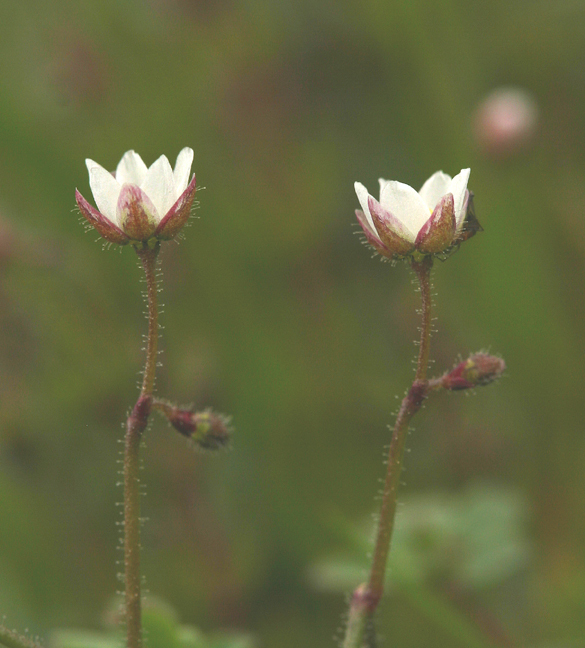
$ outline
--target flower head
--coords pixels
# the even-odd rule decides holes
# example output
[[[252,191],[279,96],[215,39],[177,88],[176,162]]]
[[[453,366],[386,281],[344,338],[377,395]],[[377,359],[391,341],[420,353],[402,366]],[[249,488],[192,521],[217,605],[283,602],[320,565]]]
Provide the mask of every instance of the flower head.
[[[361,183],[355,182],[355,188],[362,210],[356,210],[356,215],[368,242],[379,253],[389,258],[393,256],[402,257],[418,252],[424,255],[443,253],[461,240],[470,201],[470,193],[467,189],[470,170],[464,169],[453,178],[441,171],[437,172],[426,181],[419,192],[407,185],[400,182],[380,179],[380,200],[376,200]]]
[[[111,173],[92,160],[86,159],[91,189],[98,209],[94,209],[76,189],[76,200],[82,215],[107,241],[120,244],[144,242],[150,239],[171,240],[182,228],[188,220],[195,193],[195,176],[188,182],[194,153],[191,148],[184,148],[179,154],[173,171],[166,156],[162,156],[148,168],[139,155],[132,150],[125,153],[118,165],[115,173]]]

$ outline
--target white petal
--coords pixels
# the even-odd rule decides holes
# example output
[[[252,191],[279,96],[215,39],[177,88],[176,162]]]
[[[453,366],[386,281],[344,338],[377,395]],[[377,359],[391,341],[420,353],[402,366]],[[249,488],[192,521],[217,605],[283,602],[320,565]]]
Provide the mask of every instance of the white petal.
[[[143,182],[147,172],[147,168],[141,157],[132,150],[126,152],[116,168],[116,178],[120,185],[127,183],[139,185]]]
[[[431,211],[435,208],[439,201],[445,194],[449,192],[449,186],[451,182],[451,177],[441,171],[438,171],[429,178],[424,184],[419,193]]]
[[[175,199],[178,199],[188,186],[190,172],[192,164],[194,153],[192,149],[186,146],[178,155],[173,173],[175,190]]]
[[[456,228],[459,229],[462,224],[465,217],[465,214],[463,210],[463,204],[470,174],[470,169],[464,169],[453,178],[447,192],[453,194],[456,223]]]
[[[373,235],[377,238],[379,238],[379,236],[376,229],[369,209],[368,202],[368,198],[369,194],[367,190],[364,185],[358,182],[354,182],[354,187],[359,201],[366,218],[366,223],[369,227]]]
[[[381,178],[379,178],[380,194],[379,194],[381,197],[384,186],[391,181]]]
[[[412,240],[414,240],[419,231],[431,215],[431,211],[416,190],[406,184],[395,181],[387,181],[381,188],[380,202],[384,208],[391,212],[394,216],[412,236]]]
[[[115,224],[118,225],[116,218],[116,210],[117,202],[121,189],[120,185],[111,173],[92,160],[86,158],[86,163],[89,173],[89,182],[98,210]]]
[[[154,162],[148,170],[145,178],[140,186],[153,203],[161,219],[164,217],[175,202],[174,193],[174,181],[172,169],[167,158],[163,155]]]

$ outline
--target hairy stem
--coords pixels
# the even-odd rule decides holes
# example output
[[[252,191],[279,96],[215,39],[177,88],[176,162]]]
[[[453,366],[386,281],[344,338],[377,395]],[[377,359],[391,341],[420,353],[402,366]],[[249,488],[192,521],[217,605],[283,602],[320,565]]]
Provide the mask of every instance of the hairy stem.
[[[422,318],[420,343],[415,380],[421,382],[426,381],[430,350],[430,341],[432,324],[431,309],[432,304],[431,287],[431,273],[433,261],[431,256],[426,256],[421,262],[413,261],[412,267],[417,276],[420,287],[422,306]]]
[[[355,590],[350,607],[347,630],[343,648],[374,648],[373,616],[383,594],[385,574],[395,520],[397,493],[402,466],[405,444],[410,421],[420,408],[428,392],[428,382],[426,378],[430,351],[431,319],[431,286],[430,277],[432,266],[432,257],[428,256],[419,261],[412,260],[412,266],[419,282],[422,301],[422,321],[420,342],[416,373],[414,381],[402,402],[394,427],[388,455],[387,472],[383,489],[374,553],[368,582],[361,585]]]
[[[147,426],[152,404],[157,355],[158,337],[158,314],[156,268],[157,257],[160,247],[158,242],[153,249],[146,246],[136,250],[146,275],[148,307],[148,327],[146,360],[141,391],[138,399],[127,421],[124,454],[124,551],[125,581],[125,612],[127,635],[127,648],[142,648],[141,598],[140,551],[140,481],[139,477],[140,463],[139,452],[142,435]]]
[[[141,263],[145,273],[147,287],[148,315],[147,352],[141,392],[141,397],[153,394],[157,358],[158,336],[158,284],[156,278],[156,271],[157,259],[160,248],[160,243],[157,243],[154,249],[146,248],[137,251]]]

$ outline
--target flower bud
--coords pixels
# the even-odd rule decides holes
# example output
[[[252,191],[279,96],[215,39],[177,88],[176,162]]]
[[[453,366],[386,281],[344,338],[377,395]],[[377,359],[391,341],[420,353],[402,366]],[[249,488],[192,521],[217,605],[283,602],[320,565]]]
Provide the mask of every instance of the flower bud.
[[[171,425],[179,432],[190,439],[201,449],[213,451],[221,449],[229,444],[233,430],[230,425],[230,418],[209,409],[197,413],[191,409],[177,407],[156,399],[152,407],[165,416]]]
[[[489,384],[500,377],[503,373],[506,367],[504,360],[501,358],[483,353],[476,353],[471,355],[468,359],[459,363],[448,373],[443,376],[441,380],[442,388],[455,391],[458,390],[468,389]]]

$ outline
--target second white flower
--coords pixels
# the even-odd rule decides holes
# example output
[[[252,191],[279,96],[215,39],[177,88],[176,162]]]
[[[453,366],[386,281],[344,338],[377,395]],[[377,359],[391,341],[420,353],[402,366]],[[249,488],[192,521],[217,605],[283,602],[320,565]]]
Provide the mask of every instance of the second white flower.
[[[405,256],[416,250],[424,254],[432,254],[440,252],[452,245],[465,220],[469,195],[467,185],[471,169],[464,169],[453,178],[441,171],[436,172],[424,184],[419,192],[402,182],[380,179],[380,199],[376,200],[361,183],[355,182],[355,190],[363,211],[358,210],[356,214],[368,241],[376,250],[385,256]]]

